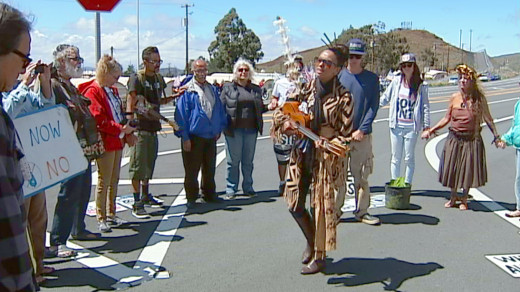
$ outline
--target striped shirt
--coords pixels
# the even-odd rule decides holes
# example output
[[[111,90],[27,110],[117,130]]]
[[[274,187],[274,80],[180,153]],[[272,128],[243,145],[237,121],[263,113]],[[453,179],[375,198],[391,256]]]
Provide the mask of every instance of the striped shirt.
[[[19,163],[20,154],[15,145],[15,131],[14,126],[11,120],[3,109],[0,102],[0,291],[34,291],[33,272],[29,255],[29,248],[26,235],[26,216],[24,207],[23,192],[22,188],[23,180]]]

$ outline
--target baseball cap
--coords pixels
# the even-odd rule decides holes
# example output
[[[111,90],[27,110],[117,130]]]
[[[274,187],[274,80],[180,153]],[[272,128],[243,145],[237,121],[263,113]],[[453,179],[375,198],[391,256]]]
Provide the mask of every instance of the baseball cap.
[[[349,53],[352,54],[364,55],[366,53],[365,50],[366,45],[365,44],[361,39],[355,38],[348,41],[347,46],[349,49]]]
[[[406,53],[401,56],[399,64],[408,63],[416,63],[416,58],[415,54],[411,53]]]

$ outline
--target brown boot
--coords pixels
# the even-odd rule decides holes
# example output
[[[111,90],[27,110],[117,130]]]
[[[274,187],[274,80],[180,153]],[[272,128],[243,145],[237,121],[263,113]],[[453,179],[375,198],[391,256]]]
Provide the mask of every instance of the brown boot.
[[[315,274],[321,272],[325,267],[326,263],[324,259],[314,259],[311,263],[303,267],[301,271],[301,274],[306,275],[311,274]]]
[[[311,260],[314,253],[314,225],[311,217],[308,211],[304,209],[303,213],[291,212],[291,214],[301,229],[307,241],[307,245],[303,253],[302,258],[302,264],[308,264]]]
[[[308,243],[302,255],[302,264],[306,265],[307,264],[311,261],[314,253],[314,250]]]

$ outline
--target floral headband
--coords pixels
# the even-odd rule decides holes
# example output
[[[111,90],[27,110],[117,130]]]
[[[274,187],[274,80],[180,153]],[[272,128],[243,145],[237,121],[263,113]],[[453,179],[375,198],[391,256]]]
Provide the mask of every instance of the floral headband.
[[[456,68],[457,73],[460,75],[464,75],[468,77],[468,78],[472,80],[476,80],[477,78],[477,72],[472,68],[468,66],[463,64],[464,65],[458,65]]]

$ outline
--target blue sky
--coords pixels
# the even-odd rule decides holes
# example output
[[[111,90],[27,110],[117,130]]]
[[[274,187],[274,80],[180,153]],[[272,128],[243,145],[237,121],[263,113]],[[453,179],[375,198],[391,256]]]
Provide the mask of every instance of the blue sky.
[[[268,61],[282,54],[283,47],[273,22],[278,15],[286,19],[292,48],[297,51],[321,45],[320,39],[324,32],[330,36],[350,26],[357,27],[382,21],[386,23],[386,31],[400,27],[402,22],[411,22],[413,29],[426,29],[455,46],[459,46],[459,33],[462,28],[462,42],[467,50],[470,46],[470,30],[472,30],[471,49],[476,52],[485,49],[490,56],[495,56],[520,52],[520,0],[470,1],[464,0],[408,1],[394,0],[390,1],[312,0],[257,0],[225,1],[195,0],[191,1],[165,0],[139,0],[140,49],[152,44],[158,46],[164,63],[162,67],[174,66],[183,68],[185,57],[185,33],[181,23],[186,11],[180,6],[187,3],[195,5],[190,8],[189,41],[189,57],[208,56],[207,49],[211,41],[215,40],[214,29],[220,19],[233,7],[248,27],[260,37],[265,56],[262,61]],[[78,46],[87,66],[94,66],[94,13],[85,11],[75,0],[3,0],[33,17],[32,46],[32,57],[50,63],[53,50],[58,43],[70,43]],[[138,62],[137,39],[137,0],[122,0],[111,13],[101,13],[102,53],[110,53],[110,46],[114,46],[114,56],[125,66]]]

